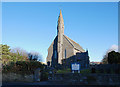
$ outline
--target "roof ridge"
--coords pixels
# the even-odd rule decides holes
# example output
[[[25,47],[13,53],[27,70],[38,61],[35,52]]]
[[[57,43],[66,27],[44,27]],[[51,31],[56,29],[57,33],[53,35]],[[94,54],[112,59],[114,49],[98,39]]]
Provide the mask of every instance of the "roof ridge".
[[[68,36],[64,35],[63,35],[72,46],[74,47],[74,46],[66,37]]]
[[[79,45],[79,44],[68,37],[69,39],[78,45]],[[66,35],[66,37],[67,37],[67,36]]]
[[[73,47],[81,51],[86,51],[77,43],[65,35],[64,36],[69,42]],[[76,47],[76,45],[79,46],[79,48]],[[77,44],[75,45],[75,44]]]

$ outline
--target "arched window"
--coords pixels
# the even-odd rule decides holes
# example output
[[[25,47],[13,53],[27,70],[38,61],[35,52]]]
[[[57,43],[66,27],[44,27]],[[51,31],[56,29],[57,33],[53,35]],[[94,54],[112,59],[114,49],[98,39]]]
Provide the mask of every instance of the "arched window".
[[[65,59],[66,57],[66,48],[65,50]]]
[[[54,58],[57,58],[57,51],[55,50]]]

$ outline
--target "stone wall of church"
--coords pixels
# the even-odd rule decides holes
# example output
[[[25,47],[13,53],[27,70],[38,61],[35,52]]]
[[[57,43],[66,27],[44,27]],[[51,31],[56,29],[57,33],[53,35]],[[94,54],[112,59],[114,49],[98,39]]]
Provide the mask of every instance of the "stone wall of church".
[[[89,59],[88,52],[84,52],[82,53],[76,53],[76,58],[78,63],[79,62],[81,64],[81,68],[88,68],[89,66]]]
[[[74,62],[80,63],[81,69],[85,69],[89,67],[89,59],[88,52],[84,52],[82,53],[76,53],[76,55],[74,55],[66,59],[62,60],[63,64],[64,65],[69,68],[71,67],[71,63],[76,63]]]
[[[46,60],[47,62],[49,61],[51,63],[52,60],[52,55],[53,55],[53,43],[50,45],[50,47],[48,48],[48,56],[47,56],[47,60]],[[51,64],[50,64],[51,65]]]
[[[74,51],[73,46],[71,46],[71,45],[64,36],[63,41],[63,59],[68,58],[74,55],[74,52],[73,49]]]
[[[50,67],[52,64],[53,68],[57,63],[58,65],[58,58],[57,45],[58,40],[57,35],[54,40],[48,49],[47,63]],[[48,63],[49,61],[49,65]]]

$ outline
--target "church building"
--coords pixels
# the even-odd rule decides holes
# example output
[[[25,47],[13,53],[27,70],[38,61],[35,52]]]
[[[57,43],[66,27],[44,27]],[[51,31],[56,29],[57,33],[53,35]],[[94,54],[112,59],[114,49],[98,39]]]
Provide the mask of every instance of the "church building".
[[[64,34],[64,22],[63,17],[60,9],[60,13],[58,18],[57,31],[57,35],[54,40],[51,44],[49,48],[48,49],[47,64],[48,66],[52,66],[53,67],[58,64],[70,66],[71,64],[71,63],[75,62],[79,62],[81,65],[81,67],[86,68],[89,66],[89,60],[88,51],[86,51],[77,43],[68,37]]]

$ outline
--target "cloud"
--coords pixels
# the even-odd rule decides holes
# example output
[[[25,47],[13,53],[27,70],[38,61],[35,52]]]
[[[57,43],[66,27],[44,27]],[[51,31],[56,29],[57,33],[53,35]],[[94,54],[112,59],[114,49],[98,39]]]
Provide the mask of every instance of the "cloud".
[[[103,57],[106,58],[108,57],[108,53],[112,51],[114,51],[118,52],[118,45],[114,45],[116,44],[113,45],[108,49]]]
[[[114,45],[116,44],[112,45],[108,50],[107,53],[113,51],[118,51],[118,45]]]

